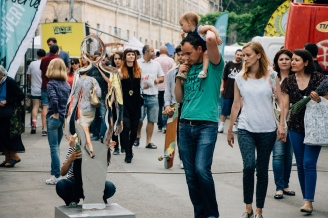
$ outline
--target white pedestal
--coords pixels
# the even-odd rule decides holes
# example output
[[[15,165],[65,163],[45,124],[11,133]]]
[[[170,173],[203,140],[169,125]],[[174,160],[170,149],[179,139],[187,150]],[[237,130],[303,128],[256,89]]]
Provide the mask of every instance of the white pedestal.
[[[74,208],[70,208],[66,206],[61,206],[55,207],[55,218],[71,218],[82,217],[103,218],[136,218],[135,214],[128,210],[115,203],[113,203],[105,206],[107,207],[103,210],[86,210],[82,211],[82,205],[78,205],[78,207]]]

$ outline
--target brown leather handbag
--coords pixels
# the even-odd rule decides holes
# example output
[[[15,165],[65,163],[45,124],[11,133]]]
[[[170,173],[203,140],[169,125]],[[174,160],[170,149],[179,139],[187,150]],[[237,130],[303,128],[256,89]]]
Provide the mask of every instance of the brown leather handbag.
[[[92,89],[90,91],[90,101],[91,105],[96,106],[94,107],[98,107],[102,104],[101,103],[98,97],[96,92],[95,79],[92,79]]]

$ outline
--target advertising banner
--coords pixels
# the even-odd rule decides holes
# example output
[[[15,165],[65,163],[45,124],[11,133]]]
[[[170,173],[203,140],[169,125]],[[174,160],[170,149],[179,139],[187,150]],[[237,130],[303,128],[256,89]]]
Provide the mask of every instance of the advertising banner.
[[[219,51],[222,56],[224,53],[224,48],[226,44],[227,27],[228,25],[228,17],[229,13],[227,12],[223,12],[218,18],[215,24],[215,28],[216,28],[223,42],[222,43],[219,47]]]
[[[284,46],[290,50],[293,51],[293,50],[303,48],[305,44],[310,42],[315,43],[318,47],[318,53],[317,58],[319,63],[324,71],[328,74],[328,12],[328,5],[310,4],[291,3],[288,21],[287,23],[286,38]]]
[[[56,22],[54,23],[45,23],[41,25],[41,42],[42,48],[48,51],[47,39],[51,37],[57,38],[57,43],[61,50],[68,52],[70,57],[80,57],[81,53],[80,46],[81,48],[81,43],[85,36],[85,23],[67,22]]]
[[[23,59],[28,47],[32,40],[35,35],[36,30],[45,5],[47,1],[45,0],[16,1],[12,0],[1,0],[0,19],[1,24],[0,41],[0,64],[5,67],[8,72],[8,76],[14,78],[21,62]]]

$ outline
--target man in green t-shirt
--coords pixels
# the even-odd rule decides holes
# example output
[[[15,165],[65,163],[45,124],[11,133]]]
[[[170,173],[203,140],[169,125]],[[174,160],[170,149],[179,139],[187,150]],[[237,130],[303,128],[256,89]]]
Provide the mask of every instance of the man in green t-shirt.
[[[183,161],[190,198],[193,204],[195,217],[219,217],[219,213],[216,198],[214,181],[212,176],[211,169],[212,162],[215,145],[217,139],[218,119],[218,104],[222,74],[223,72],[224,62],[219,52],[216,40],[215,35],[212,31],[207,31],[206,36],[206,43],[208,55],[210,62],[208,68],[208,74],[207,78],[203,79],[198,78],[199,71],[202,71],[204,49],[202,46],[202,39],[196,37],[190,34],[182,40],[181,47],[185,57],[186,64],[179,65],[179,73],[188,73],[187,79],[183,81],[177,78],[175,89],[175,96],[178,103],[183,103],[182,112],[179,127],[179,147],[182,163]]]

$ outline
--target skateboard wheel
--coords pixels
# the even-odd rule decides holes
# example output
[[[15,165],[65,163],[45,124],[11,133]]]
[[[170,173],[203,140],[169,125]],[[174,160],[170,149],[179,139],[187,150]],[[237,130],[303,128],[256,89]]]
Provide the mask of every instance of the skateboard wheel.
[[[171,157],[173,156],[171,152],[168,156],[168,158],[173,158]]]
[[[162,161],[163,159],[163,157],[161,156],[157,158],[159,159],[157,160]]]

